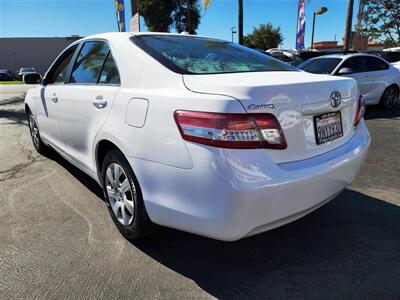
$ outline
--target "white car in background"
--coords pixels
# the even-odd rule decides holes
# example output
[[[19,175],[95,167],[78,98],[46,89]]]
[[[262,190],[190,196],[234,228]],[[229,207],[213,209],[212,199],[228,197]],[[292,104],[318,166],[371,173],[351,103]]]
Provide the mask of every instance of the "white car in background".
[[[362,96],[366,104],[380,104],[386,108],[391,108],[395,107],[399,100],[400,90],[400,71],[384,60],[374,55],[364,54],[337,54],[323,56],[311,59],[298,66],[303,71],[316,74],[328,74],[338,76],[343,76],[352,78],[356,80]]]
[[[389,48],[382,50],[386,55],[385,56],[387,57],[387,61],[388,61],[394,66],[398,69],[400,69],[400,47],[396,47],[392,48]]]
[[[362,116],[364,107],[354,79],[307,74],[256,51],[228,42],[207,38],[169,34],[145,33],[111,33],[90,36],[75,42],[62,52],[45,75],[40,86],[28,91],[25,101],[33,143],[40,153],[51,147],[76,166],[92,177],[102,186],[111,217],[122,234],[128,238],[142,237],[153,231],[155,224],[171,227],[217,239],[231,241],[262,232],[298,219],[323,205],[335,197],[354,179],[366,156],[370,141],[370,136]],[[38,74],[27,74],[24,79],[26,83],[36,83],[40,78]]]

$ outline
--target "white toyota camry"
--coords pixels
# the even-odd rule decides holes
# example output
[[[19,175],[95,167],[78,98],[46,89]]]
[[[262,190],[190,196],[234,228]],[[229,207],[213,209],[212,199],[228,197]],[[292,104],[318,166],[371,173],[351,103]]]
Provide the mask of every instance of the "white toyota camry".
[[[329,74],[337,76],[343,76],[352,78],[356,80],[361,93],[366,104],[379,104],[388,109],[396,107],[399,100],[400,92],[400,70],[399,70],[378,56],[360,53],[354,54],[335,54],[322,56],[310,59],[297,66],[307,72],[318,74]]]
[[[122,234],[128,238],[138,238],[153,232],[158,224],[222,240],[232,241],[268,230],[295,220],[322,206],[337,195],[353,180],[364,160],[370,143],[370,137],[362,116],[364,107],[354,79],[304,73],[261,53],[228,42],[207,38],[169,34],[108,33],[87,37],[72,44],[59,55],[42,80],[35,74],[24,75],[26,84],[41,81],[41,85],[28,91],[25,101],[33,143],[38,152],[42,152],[51,147],[76,166],[91,176],[102,186],[111,217]]]

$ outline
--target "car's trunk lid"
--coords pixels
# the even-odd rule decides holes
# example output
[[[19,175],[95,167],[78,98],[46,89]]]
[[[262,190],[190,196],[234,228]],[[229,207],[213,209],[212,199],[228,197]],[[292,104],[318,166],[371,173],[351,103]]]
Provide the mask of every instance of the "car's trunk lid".
[[[357,87],[354,80],[346,78],[316,75],[298,71],[291,72],[260,72],[196,75],[182,75],[186,87],[194,92],[226,95],[238,99],[248,113],[272,113],[277,117],[283,130],[288,146],[286,150],[266,150],[276,163],[280,163],[303,160],[329,151],[347,142],[351,137],[354,131],[353,123],[357,104]],[[314,116],[337,111],[341,113],[343,136],[317,146],[314,120]],[[330,97],[335,90],[341,93],[341,104],[336,108],[332,107]]]

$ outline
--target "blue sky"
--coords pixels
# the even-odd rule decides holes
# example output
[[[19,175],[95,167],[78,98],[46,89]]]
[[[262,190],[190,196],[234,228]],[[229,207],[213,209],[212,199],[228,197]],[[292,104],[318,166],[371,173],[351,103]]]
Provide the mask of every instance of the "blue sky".
[[[0,37],[18,37],[69,36],[74,33],[83,36],[102,32],[117,31],[116,19],[113,0],[0,0]],[[297,7],[297,0],[244,0],[244,33],[250,33],[254,27],[262,23],[270,22],[275,26],[280,26],[285,39],[282,47],[295,47],[295,38]],[[313,11],[322,6],[328,6],[328,13],[317,17],[315,36],[315,41],[326,40],[333,40],[336,34],[339,42],[344,34],[344,27],[346,15],[347,0],[307,0],[306,5],[306,46],[310,46],[312,19]],[[230,27],[237,26],[237,0],[214,0],[212,4],[202,18],[197,34],[231,40],[231,35]],[[126,20],[130,19],[130,0],[125,0],[126,8]],[[358,2],[355,0],[354,25]]]

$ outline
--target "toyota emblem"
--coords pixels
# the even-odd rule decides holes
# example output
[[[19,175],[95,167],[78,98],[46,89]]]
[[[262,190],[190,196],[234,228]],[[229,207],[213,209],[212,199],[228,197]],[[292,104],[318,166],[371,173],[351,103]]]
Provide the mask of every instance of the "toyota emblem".
[[[330,96],[330,102],[332,107],[335,108],[339,107],[339,106],[341,103],[341,93],[338,91],[333,91]]]

